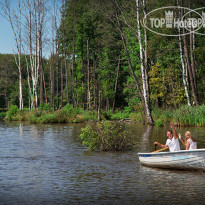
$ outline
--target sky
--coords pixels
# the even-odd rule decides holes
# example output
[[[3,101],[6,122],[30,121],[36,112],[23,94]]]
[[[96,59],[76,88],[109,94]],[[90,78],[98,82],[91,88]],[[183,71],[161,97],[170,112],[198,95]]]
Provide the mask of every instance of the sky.
[[[16,49],[14,36],[11,27],[10,23],[1,15],[0,16],[0,53],[3,54],[13,54]],[[11,5],[11,9],[17,6],[18,1],[16,0],[10,0]],[[1,3],[5,2],[3,1],[5,0],[0,0]],[[0,13],[2,13],[1,10]]]
[[[11,28],[10,22],[5,19],[2,15],[0,15],[0,54],[12,54],[15,52],[16,54],[16,46],[13,32]],[[11,9],[12,9],[18,6],[18,1],[16,0],[10,0],[11,5]],[[46,50],[44,48],[44,52],[43,56],[47,58],[48,58],[50,54],[50,51],[47,47]],[[59,3],[58,4],[59,9],[61,5],[61,1],[60,0],[55,0]],[[50,9],[52,6],[52,4],[51,4],[53,1],[49,2]],[[50,37],[49,35],[51,34],[47,33],[45,34],[49,37]],[[4,0],[0,0],[0,3],[4,2]],[[1,14],[1,10],[0,9],[0,14]],[[60,17],[60,12],[59,15]]]
[[[13,32],[11,28],[10,24],[5,18],[0,15],[0,53],[3,54],[13,54],[13,51],[16,50],[15,47],[15,42]]]

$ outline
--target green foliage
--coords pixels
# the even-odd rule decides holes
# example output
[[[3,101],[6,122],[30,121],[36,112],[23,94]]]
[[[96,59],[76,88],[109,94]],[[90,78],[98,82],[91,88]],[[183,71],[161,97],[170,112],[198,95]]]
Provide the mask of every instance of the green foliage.
[[[180,70],[176,67],[177,66],[172,64],[166,65],[168,67],[163,67],[161,64],[157,63],[156,65],[152,66],[150,72],[149,71],[150,78],[150,82],[149,82],[151,93],[151,102],[160,107],[170,106],[174,106],[177,107],[180,103],[184,103],[185,101],[185,97],[184,88],[182,83],[176,83],[181,81],[180,80],[181,75]]]
[[[205,105],[200,105],[202,106],[195,107],[183,106],[180,108],[174,111],[173,116],[174,116],[174,120],[180,125],[185,126],[205,126]]]
[[[114,120],[120,120],[124,119],[129,118],[129,113],[121,111],[119,111],[117,112],[112,114],[111,119]]]
[[[37,118],[42,116],[43,112],[39,111],[34,111],[33,113],[36,118],[37,116]]]
[[[81,123],[85,121],[85,118],[83,114],[78,114],[74,120],[72,121],[76,123]]]
[[[152,116],[155,121],[157,121],[159,119],[161,120],[163,124],[165,124],[171,122],[173,119],[173,110],[165,109],[167,110],[159,109],[154,109],[152,112]]]
[[[124,112],[129,114],[132,110],[133,109],[129,106],[125,106],[127,107],[124,107]]]
[[[63,109],[55,111],[44,111],[40,110],[32,111],[24,110],[26,111],[20,111],[16,105],[12,105],[9,110],[6,114],[6,120],[21,121],[27,121],[31,123],[59,123],[78,122],[82,122],[91,120],[94,121],[98,121],[98,115],[97,111],[83,111],[70,105],[65,106]],[[183,106],[180,108],[175,110],[167,109],[166,110],[160,109],[155,109],[151,112],[156,125],[161,126],[168,123],[173,121],[182,126],[205,126],[205,105],[195,107]],[[102,111],[101,115],[103,119],[120,120],[128,118],[132,121],[141,122],[143,121],[143,117],[141,112],[134,112],[128,113],[129,109],[127,112],[123,111],[116,111],[113,113],[110,111],[106,112]]]
[[[47,103],[43,103],[39,105],[38,110],[45,111],[50,111],[51,110],[50,105],[49,103],[45,104]]]
[[[79,137],[82,141],[82,144],[86,146],[90,150],[95,150],[99,149],[99,137],[95,131],[94,131],[90,125],[85,126],[87,127],[81,129],[81,135],[80,133]]]
[[[155,123],[157,127],[163,126],[163,123],[161,119],[158,119]]]
[[[0,112],[0,117],[6,117],[6,112]]]
[[[131,113],[130,113],[129,117],[131,121],[142,122],[143,121],[142,114],[143,113],[137,112],[139,113],[133,112]]]
[[[11,121],[12,119],[16,114],[19,110],[17,105],[11,105],[8,112],[7,113],[7,117],[5,117]]]
[[[64,106],[62,111],[65,115],[69,116],[74,115],[75,116],[80,113],[81,113],[80,109],[79,108],[75,108],[70,104],[66,104],[68,105]]]
[[[98,115],[97,111],[93,111],[95,110],[91,111],[84,111],[83,115],[84,113],[84,119],[87,121],[91,120],[98,121]]]
[[[143,106],[137,90],[135,82],[127,62],[129,58],[141,90],[142,86],[140,63],[140,49],[139,42],[132,28],[137,28],[136,13],[136,6],[134,1],[117,1],[118,7],[113,6],[113,1],[101,1],[85,0],[79,1],[72,0],[64,2],[61,9],[61,20],[55,41],[58,45],[54,54],[52,54],[49,60],[42,59],[42,65],[45,88],[42,90],[47,91],[47,98],[51,100],[54,98],[54,106],[52,103],[52,108],[58,109],[60,105],[67,105],[58,111],[51,111],[49,103],[40,105],[38,109],[41,112],[25,113],[27,112],[13,114],[7,119],[18,120],[28,120],[31,122],[81,122],[85,120],[93,120],[97,121],[97,112],[92,110],[96,110],[99,100],[99,91],[101,91],[101,108],[102,106],[101,118],[118,120],[128,118],[135,121],[142,121]],[[186,98],[182,78],[178,39],[164,36],[156,35],[151,32],[147,32],[147,38],[148,48],[145,47],[144,28],[141,26],[141,33],[143,48],[147,55],[148,62],[147,67],[149,83],[151,107],[154,111],[152,114],[155,121],[161,120],[162,124],[167,123],[173,119],[173,111],[170,109],[177,109],[186,103]],[[1,92],[0,101],[0,107],[5,108],[10,104],[19,104],[19,88],[18,69],[12,54],[0,54],[0,88]],[[205,86],[204,75],[205,77],[204,61],[205,57],[204,38],[202,35],[195,35],[194,61],[197,89],[200,103],[205,103],[204,94]],[[21,55],[22,70],[22,76],[23,96],[24,106],[29,107],[30,98],[29,97],[28,76],[25,56]],[[178,116],[181,111],[176,111],[176,121],[180,120],[180,123],[185,124],[203,125],[203,118],[200,113],[195,115],[191,114],[187,118]],[[147,12],[166,5],[167,1],[149,1],[146,5]],[[125,51],[119,31],[116,17],[117,15],[127,46],[127,54]],[[84,110],[87,106],[88,84],[90,88],[91,111],[87,111],[83,112],[80,107]],[[112,105],[115,97],[115,113],[103,111]],[[191,62],[190,44],[191,40],[187,38],[188,50]],[[195,2],[190,2],[190,7],[197,7],[200,3]],[[117,79],[118,62],[120,56],[119,75]],[[143,19],[142,5],[140,5],[140,15]],[[189,92],[191,97],[191,101],[193,101],[191,88],[189,85]],[[183,1],[184,7],[188,6],[188,1]],[[190,77],[188,73],[187,80],[190,85]],[[117,80],[117,90],[115,95],[115,85]],[[89,59],[89,76],[87,67]],[[63,98],[59,97],[59,94],[63,94]],[[61,89],[61,82],[63,82],[63,86]]]
[[[86,146],[90,150],[111,151],[126,151],[131,150],[133,145],[131,136],[122,126],[118,124],[114,124],[108,121],[104,121],[101,123],[97,123],[95,127],[93,128],[89,125],[88,125],[84,128],[81,129],[81,133],[78,137],[82,140],[82,144]]]
[[[55,113],[52,113],[44,115],[42,119],[39,121],[42,123],[56,123],[58,118],[57,119],[57,114]]]

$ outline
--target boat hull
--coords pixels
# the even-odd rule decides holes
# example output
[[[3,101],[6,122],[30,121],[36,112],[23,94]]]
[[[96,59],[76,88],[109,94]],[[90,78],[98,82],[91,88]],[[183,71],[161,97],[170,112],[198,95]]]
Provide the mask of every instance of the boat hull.
[[[173,152],[168,152],[148,153],[138,153],[138,156],[141,164],[147,166],[152,167],[163,168],[172,169],[191,170],[200,170],[205,171],[205,149],[198,149],[194,150],[185,150]]]

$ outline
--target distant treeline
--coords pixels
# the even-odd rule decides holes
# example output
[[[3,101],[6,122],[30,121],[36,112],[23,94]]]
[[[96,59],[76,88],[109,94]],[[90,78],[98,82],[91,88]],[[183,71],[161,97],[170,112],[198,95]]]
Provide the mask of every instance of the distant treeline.
[[[60,25],[54,24],[54,38],[49,59],[42,58],[41,50],[37,53],[40,57],[33,54],[21,55],[21,71],[23,108],[36,109],[42,104],[49,104],[52,110],[57,110],[68,104],[83,110],[129,110],[129,112],[142,112],[143,116],[149,123],[153,123],[152,109],[157,108],[178,108],[185,104],[193,106],[205,103],[205,71],[204,67],[205,51],[205,39],[203,35],[196,35],[192,33],[181,37],[160,36],[149,31],[140,24],[146,14],[154,9],[166,6],[178,6],[177,1],[159,0],[142,1],[114,0],[101,1],[91,0],[65,0],[60,10]],[[12,104],[19,105],[19,71],[13,55],[6,55],[0,54],[0,108],[8,107]],[[192,1],[179,1],[179,5],[190,8],[197,8],[205,6],[205,1]],[[36,63],[33,72],[36,78],[32,80],[32,63]],[[33,62],[31,56],[37,58]],[[45,36],[46,31],[43,30]]]

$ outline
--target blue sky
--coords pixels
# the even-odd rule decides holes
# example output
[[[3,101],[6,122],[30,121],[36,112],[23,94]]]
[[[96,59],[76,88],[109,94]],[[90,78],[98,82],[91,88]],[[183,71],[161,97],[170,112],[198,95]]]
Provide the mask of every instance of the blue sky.
[[[15,41],[12,29],[11,28],[10,24],[1,14],[0,16],[0,53],[3,54],[13,54],[16,50]],[[16,0],[10,0],[11,5],[11,9],[15,7],[17,5],[18,1]],[[1,1],[3,2],[3,0],[0,0]]]
[[[13,53],[13,50],[15,50],[15,42],[12,30],[9,22],[1,16],[0,17],[0,53]]]
[[[2,16],[0,14],[0,53],[3,54],[13,54],[16,49],[15,41],[13,31],[12,31],[10,23]],[[16,0],[10,0],[11,4],[11,9],[16,7],[18,3],[18,1]],[[49,48],[46,48],[46,52],[44,49],[45,54],[44,52],[45,57],[48,57],[49,53],[50,53]],[[61,2],[61,0],[56,0],[58,4],[59,9],[60,8]],[[47,33],[48,36],[51,34]],[[5,0],[0,0],[1,2]],[[51,1],[52,4],[53,1],[51,0]],[[50,6],[52,6],[51,5],[49,2]],[[60,17],[60,14],[59,15]]]

